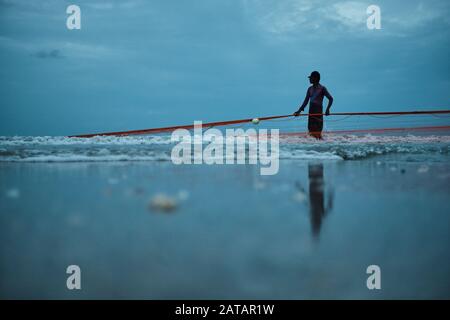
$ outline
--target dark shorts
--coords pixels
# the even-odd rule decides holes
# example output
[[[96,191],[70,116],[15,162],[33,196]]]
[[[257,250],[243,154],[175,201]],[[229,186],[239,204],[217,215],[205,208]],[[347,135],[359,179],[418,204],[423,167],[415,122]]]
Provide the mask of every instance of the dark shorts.
[[[321,115],[319,116],[309,116],[308,119],[308,129],[310,133],[315,133],[315,132],[319,133],[322,131],[323,127],[323,116]],[[310,106],[309,111],[310,114],[322,114],[322,107],[320,106]]]

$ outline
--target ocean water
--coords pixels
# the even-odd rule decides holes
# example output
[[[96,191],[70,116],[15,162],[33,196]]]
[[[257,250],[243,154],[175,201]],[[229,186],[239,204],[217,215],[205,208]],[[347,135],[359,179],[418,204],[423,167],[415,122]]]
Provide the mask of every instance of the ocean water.
[[[105,162],[128,161],[171,161],[171,150],[176,143],[171,143],[171,135],[159,135],[155,136],[139,136],[117,137],[100,136],[88,139],[84,138],[50,137],[0,137],[0,162]],[[280,136],[280,159],[285,160],[351,160],[371,158],[372,156],[387,155],[402,155],[410,161],[422,161],[424,156],[430,161],[447,161],[450,149],[450,135],[373,135],[369,134],[359,135],[328,135],[322,142],[311,137],[297,136]]]
[[[80,298],[209,299],[311,299],[450,298],[450,134],[407,134],[373,135],[327,135],[323,141],[297,136],[282,137],[280,143],[280,167],[277,175],[261,177],[258,165],[174,165],[170,160],[171,148],[170,136],[114,137],[98,137],[91,139],[77,139],[62,137],[0,137],[0,298],[76,299]],[[79,265],[82,273],[82,290],[68,290],[66,268],[70,265]],[[378,265],[381,269],[381,290],[369,290],[366,285],[368,265]]]

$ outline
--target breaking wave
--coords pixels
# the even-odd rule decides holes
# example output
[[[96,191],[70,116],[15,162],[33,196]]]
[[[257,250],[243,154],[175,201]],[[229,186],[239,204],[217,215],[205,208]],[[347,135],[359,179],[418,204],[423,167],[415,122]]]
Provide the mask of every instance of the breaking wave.
[[[9,137],[0,137],[0,162],[80,162],[119,161],[170,161],[171,150],[174,145],[171,141],[170,135],[113,137],[75,138],[42,136],[26,137],[21,136]],[[450,154],[450,136],[428,135],[405,135],[401,136],[385,135],[341,135],[325,136],[321,142],[309,137],[295,136],[280,136],[280,159],[303,160],[358,160],[383,155],[396,154],[407,155],[413,162],[415,158],[422,161],[425,156],[441,157],[446,159]]]

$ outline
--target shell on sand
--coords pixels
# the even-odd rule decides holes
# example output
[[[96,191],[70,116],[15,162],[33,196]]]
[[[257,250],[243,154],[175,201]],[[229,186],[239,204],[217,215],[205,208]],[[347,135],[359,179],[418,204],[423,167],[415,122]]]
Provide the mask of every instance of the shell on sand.
[[[168,196],[168,195],[160,193],[153,196],[150,201],[150,208],[157,211],[166,212],[171,212],[175,210],[177,208],[178,204],[176,198]]]

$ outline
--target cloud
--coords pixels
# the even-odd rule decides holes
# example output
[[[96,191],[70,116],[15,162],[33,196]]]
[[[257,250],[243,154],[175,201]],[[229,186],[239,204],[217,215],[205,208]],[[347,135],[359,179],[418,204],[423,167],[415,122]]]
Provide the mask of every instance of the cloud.
[[[96,60],[113,59],[121,59],[124,57],[132,57],[135,53],[129,49],[115,48],[91,43],[87,43],[66,41],[44,41],[28,40],[28,41],[1,36],[0,37],[0,48],[26,53],[34,57],[45,59],[68,58],[75,58]]]
[[[320,2],[308,0],[243,0],[243,7],[246,18],[249,23],[256,26],[266,35],[279,39],[289,39],[311,35],[332,38],[346,37],[350,34],[364,37],[375,32],[367,30],[366,23],[368,15],[366,11],[373,1],[337,1],[325,0]],[[426,5],[422,2],[413,0],[406,3],[380,0],[375,2],[381,9],[382,30],[376,32],[380,35],[397,37],[414,32],[421,28],[427,28],[431,25],[441,25],[447,28],[450,23],[449,15],[450,3],[446,1],[430,0]]]
[[[289,0],[281,1],[271,0],[267,1],[257,0],[244,0],[244,10],[249,22],[257,26],[265,33],[279,39],[289,39],[311,35],[315,37],[319,36],[326,37],[333,37],[337,35],[341,35],[343,31],[360,31],[366,27],[366,22],[367,16],[366,9],[371,4],[362,2],[350,1],[333,2],[329,1],[320,2],[308,0]]]
[[[293,0],[278,1],[244,0],[244,10],[247,16],[251,20],[266,32],[278,35],[282,35],[298,31],[300,27],[307,26],[312,22],[311,15],[313,6],[312,1],[308,0],[291,1]]]
[[[57,59],[64,58],[64,56],[62,55],[60,50],[56,49],[51,49],[53,50],[41,50],[37,52],[34,54],[32,55],[34,56],[41,59]]]
[[[408,9],[404,10],[400,10],[394,14],[388,14],[385,19],[387,23],[389,23],[403,29],[410,29],[424,27],[431,22],[442,21],[448,25],[450,22],[448,15],[450,7],[447,3],[443,4],[441,3],[438,5],[428,5],[426,6],[421,2],[416,5]]]
[[[366,27],[366,22],[367,16],[366,11],[369,4],[359,2],[351,1],[345,2],[340,2],[328,7],[322,11],[326,19],[330,20],[347,27],[352,28],[358,28],[358,29]]]
[[[142,0],[128,0],[130,1],[110,2],[100,2],[94,3],[96,2],[91,2],[84,4],[84,5],[93,9],[100,10],[111,10],[116,8],[123,9],[130,8],[134,8],[142,4]]]

